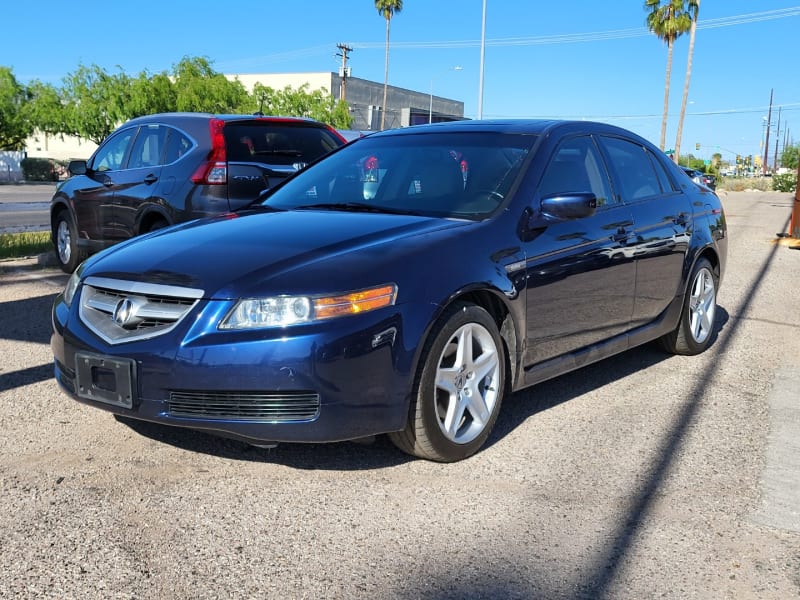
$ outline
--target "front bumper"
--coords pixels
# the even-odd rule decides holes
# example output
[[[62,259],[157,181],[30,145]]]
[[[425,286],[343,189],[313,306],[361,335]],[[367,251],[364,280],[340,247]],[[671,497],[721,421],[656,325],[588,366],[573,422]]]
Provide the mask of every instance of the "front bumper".
[[[53,308],[51,346],[55,360],[55,376],[63,391],[78,401],[126,417],[215,433],[257,444],[276,442],[326,442],[353,439],[402,429],[406,423],[408,404],[413,383],[412,365],[415,343],[403,344],[401,309],[397,306],[328,323],[277,330],[223,332],[202,326],[226,310],[224,303],[204,301],[184,324],[168,333],[150,339],[113,345],[105,342],[87,328],[77,315],[78,296],[70,309],[58,295]],[[110,375],[108,365],[130,365],[130,376],[117,377]],[[123,399],[124,392],[129,385],[130,400]]]

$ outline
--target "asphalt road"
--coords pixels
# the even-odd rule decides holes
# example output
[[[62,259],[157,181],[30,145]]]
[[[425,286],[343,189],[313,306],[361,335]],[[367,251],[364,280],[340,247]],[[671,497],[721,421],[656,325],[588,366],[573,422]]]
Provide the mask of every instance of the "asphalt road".
[[[67,277],[55,271],[5,271],[0,284],[0,598],[557,598],[784,599],[800,597],[800,310],[797,293],[800,251],[773,243],[777,232],[785,231],[792,205],[789,194],[736,193],[725,196],[730,238],[728,270],[719,295],[719,334],[708,352],[698,357],[667,356],[653,346],[636,349],[506,398],[488,447],[463,463],[444,465],[407,458],[381,438],[373,444],[282,445],[269,451],[193,432],[125,421],[67,399],[52,380],[49,307]]]
[[[7,185],[0,185],[0,233],[13,233],[27,231],[45,231],[49,229],[49,202],[55,190],[55,184],[33,184]]]

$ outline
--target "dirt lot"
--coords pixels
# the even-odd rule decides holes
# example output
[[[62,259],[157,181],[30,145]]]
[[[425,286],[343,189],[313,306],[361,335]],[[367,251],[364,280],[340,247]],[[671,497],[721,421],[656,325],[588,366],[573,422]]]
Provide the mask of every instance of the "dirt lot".
[[[800,435],[800,251],[772,243],[776,232],[785,231],[791,208],[790,194],[732,193],[725,196],[731,243],[728,270],[719,298],[721,333],[708,353],[694,358],[667,356],[653,346],[637,349],[507,398],[490,445],[473,458],[453,466],[408,459],[381,438],[374,444],[283,445],[267,451],[193,432],[115,420],[110,414],[68,400],[51,377],[49,306],[66,278],[55,271],[5,270],[0,281],[0,598],[23,598],[676,598],[786,599],[800,597],[800,470],[796,442]]]

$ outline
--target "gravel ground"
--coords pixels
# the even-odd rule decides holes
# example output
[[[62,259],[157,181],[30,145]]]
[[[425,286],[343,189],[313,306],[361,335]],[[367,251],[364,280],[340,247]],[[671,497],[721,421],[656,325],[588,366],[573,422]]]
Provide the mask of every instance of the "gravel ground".
[[[121,420],[68,399],[52,380],[49,307],[67,278],[53,270],[16,269],[8,263],[0,276],[0,592],[2,598],[652,598],[784,599],[800,597],[800,530],[791,518],[780,520],[763,489],[764,474],[779,438],[770,434],[771,392],[779,388],[784,412],[796,420],[800,407],[800,309],[797,292],[800,251],[773,244],[776,232],[785,231],[792,204],[788,193],[724,193],[731,242],[727,274],[719,296],[721,331],[712,348],[700,357],[671,357],[648,345],[508,397],[488,448],[463,463],[443,465],[407,458],[380,437],[374,444],[282,445],[270,451],[187,431]],[[796,462],[777,477],[796,486],[799,476]]]

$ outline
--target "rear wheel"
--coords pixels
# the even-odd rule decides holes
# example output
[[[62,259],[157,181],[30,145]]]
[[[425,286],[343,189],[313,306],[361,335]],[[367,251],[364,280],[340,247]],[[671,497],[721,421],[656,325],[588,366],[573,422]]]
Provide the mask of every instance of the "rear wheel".
[[[57,215],[54,222],[53,233],[53,241],[56,257],[60,267],[65,273],[72,273],[86,256],[86,252],[78,248],[77,243],[77,232],[67,210],[61,210]]]
[[[668,351],[676,354],[689,355],[700,354],[711,344],[715,327],[716,305],[716,299],[718,279],[709,261],[702,257],[697,262],[692,272],[689,285],[685,294],[680,322],[674,331],[661,338],[661,343]]]
[[[505,359],[502,341],[494,320],[483,308],[469,304],[459,304],[450,309],[441,320],[425,348],[406,427],[403,431],[390,434],[392,441],[404,452],[423,458],[443,462],[452,462],[463,459],[477,452],[489,436],[498,416],[505,384]]]

